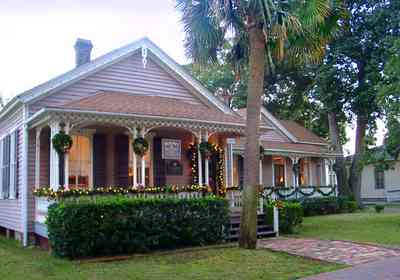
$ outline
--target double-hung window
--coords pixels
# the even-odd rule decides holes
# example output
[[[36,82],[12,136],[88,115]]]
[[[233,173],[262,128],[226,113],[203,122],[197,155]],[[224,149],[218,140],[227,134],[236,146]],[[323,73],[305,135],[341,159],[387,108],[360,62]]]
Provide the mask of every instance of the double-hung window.
[[[17,156],[18,150],[17,146],[18,142],[18,130],[16,130],[12,133],[7,135],[1,140],[0,145],[0,159],[1,165],[0,178],[0,188],[1,192],[0,198],[7,199],[12,199],[16,198],[17,184],[17,162],[18,158]]]

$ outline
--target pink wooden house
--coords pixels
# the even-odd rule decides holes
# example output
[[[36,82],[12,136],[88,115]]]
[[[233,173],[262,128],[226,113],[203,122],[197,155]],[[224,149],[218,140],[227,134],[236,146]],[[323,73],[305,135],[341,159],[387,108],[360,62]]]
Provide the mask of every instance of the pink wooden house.
[[[244,110],[233,111],[221,100],[207,90],[183,68],[146,37],[92,60],[90,56],[92,45],[90,41],[80,39],[75,43],[76,57],[76,68],[15,97],[0,112],[0,227],[0,231],[21,240],[26,246],[31,236],[47,238],[44,216],[46,205],[32,195],[34,189],[43,186],[58,189],[61,173],[65,176],[64,180],[66,188],[91,188],[103,186],[140,186],[189,185],[194,183],[209,186],[215,190],[222,184],[226,187],[242,185],[244,136],[245,127]],[[265,149],[265,154],[260,163],[260,184],[274,186],[312,185],[321,186],[335,184],[335,175],[332,169],[332,160],[335,155],[330,152],[327,142],[294,122],[279,120],[264,109],[262,113],[261,135],[260,140]],[[73,139],[72,148],[65,157],[65,172],[59,172],[59,157],[52,146],[52,136],[59,132],[61,125]],[[186,155],[191,147],[204,140],[211,142],[221,151],[218,159],[207,159],[198,154],[194,162]],[[150,143],[148,154],[140,158],[132,151],[132,140],[141,135]],[[299,164],[299,173],[293,173],[293,164]],[[193,176],[194,167],[196,172],[195,182]]]

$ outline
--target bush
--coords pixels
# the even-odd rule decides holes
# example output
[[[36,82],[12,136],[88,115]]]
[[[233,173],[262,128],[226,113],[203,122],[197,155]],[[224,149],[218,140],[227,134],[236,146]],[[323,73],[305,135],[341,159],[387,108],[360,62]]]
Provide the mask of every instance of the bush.
[[[283,207],[279,211],[279,228],[280,232],[284,233],[289,234],[296,232],[298,226],[302,223],[303,219],[303,209],[300,203],[296,202],[283,201]],[[266,212],[267,224],[273,224],[273,206],[268,203],[265,207]]]
[[[380,204],[376,205],[375,204],[375,209],[376,213],[380,213],[384,210],[385,206],[383,205],[378,205]]]
[[[313,198],[307,198],[301,201],[303,208],[304,212],[304,216],[310,216],[331,214],[344,213],[351,213],[357,210],[358,206],[355,201],[348,197],[317,197]]]
[[[144,252],[156,249],[169,249],[187,246],[193,246],[219,243],[225,239],[229,221],[228,203],[222,198],[208,197],[194,199],[175,199],[171,198],[157,199],[133,198],[118,196],[116,197],[102,197],[95,200],[83,199],[76,201],[65,201],[51,205],[49,208],[47,221],[49,241],[55,255],[63,257],[75,258],[80,257],[126,254],[137,252]]]

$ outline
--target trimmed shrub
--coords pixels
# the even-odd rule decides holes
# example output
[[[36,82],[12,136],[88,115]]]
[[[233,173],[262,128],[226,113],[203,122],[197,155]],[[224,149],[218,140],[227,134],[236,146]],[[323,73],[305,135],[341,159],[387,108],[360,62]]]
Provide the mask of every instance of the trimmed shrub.
[[[385,206],[383,205],[377,204],[376,206],[375,204],[375,209],[376,213],[380,213],[384,210]]]
[[[349,213],[356,211],[358,207],[357,203],[349,197],[317,197],[313,198],[307,198],[301,201],[303,208],[304,212],[304,216],[309,216],[322,215],[342,213]]]
[[[298,226],[302,223],[303,219],[303,209],[300,203],[287,201],[282,201],[282,207],[279,211],[279,229],[281,233],[290,234],[296,232]],[[273,207],[271,204],[267,203],[265,206],[267,223],[269,224],[273,224]]]
[[[75,201],[64,201],[54,204],[49,207],[47,223],[50,244],[55,255],[71,258],[125,254],[137,252],[144,252],[157,249],[170,249],[188,246],[195,246],[219,243],[225,239],[229,221],[228,203],[223,198],[207,197],[192,199],[183,199],[165,198],[159,199],[131,198],[123,196],[97,198],[96,200],[82,199]]]

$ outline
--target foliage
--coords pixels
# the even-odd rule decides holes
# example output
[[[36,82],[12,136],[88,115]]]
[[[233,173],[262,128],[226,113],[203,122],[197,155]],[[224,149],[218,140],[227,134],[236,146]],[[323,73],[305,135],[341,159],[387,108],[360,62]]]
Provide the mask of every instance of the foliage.
[[[309,216],[322,215],[342,213],[353,212],[358,208],[356,202],[352,199],[348,197],[316,197],[314,198],[307,198],[302,200],[301,203],[303,207],[304,212],[304,216]]]
[[[149,148],[149,144],[147,140],[142,137],[139,137],[135,139],[132,144],[133,145],[133,149],[135,153],[136,154],[141,157],[143,157],[147,152]]]
[[[300,226],[303,220],[303,209],[300,203],[287,201],[282,201],[282,205],[279,210],[279,228],[280,232],[287,234],[296,233],[298,226]],[[265,208],[266,214],[267,224],[273,224],[273,205],[270,203],[266,203]]]
[[[384,210],[385,206],[383,205],[378,204],[374,206],[376,213],[380,213]]]
[[[54,190],[50,187],[42,187],[38,188],[33,191],[33,195],[37,197],[45,197],[45,198],[58,200],[70,197],[95,196],[124,195],[156,194],[177,194],[183,192],[198,192],[207,193],[208,191],[207,187],[197,185],[179,186],[172,185],[168,185],[164,187],[132,187],[128,188],[118,187],[99,187],[91,189],[83,188],[77,188],[69,189],[59,188],[58,190]]]
[[[66,132],[62,130],[56,134],[52,137],[52,142],[53,148],[58,152],[56,153],[62,154],[68,152],[71,147],[72,147],[73,141],[71,136],[65,133]]]
[[[128,254],[136,252],[145,252],[158,249],[170,249],[189,246],[195,246],[219,243],[224,240],[229,219],[227,202],[223,199],[212,197],[208,197],[197,199],[148,199],[113,197],[94,200],[64,201],[49,206],[47,224],[50,244],[55,255],[63,257],[74,258],[93,256]]]

